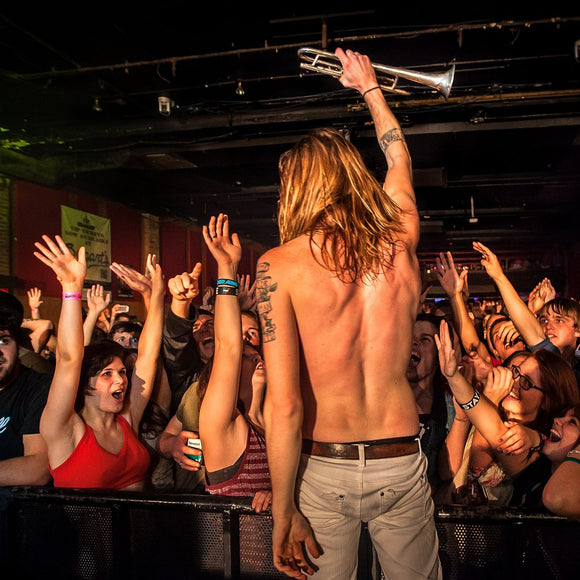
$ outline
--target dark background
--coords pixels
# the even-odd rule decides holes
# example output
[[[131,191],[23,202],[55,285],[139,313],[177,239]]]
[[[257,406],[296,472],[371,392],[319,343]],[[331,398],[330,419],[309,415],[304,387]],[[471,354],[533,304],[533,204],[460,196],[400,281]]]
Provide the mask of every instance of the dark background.
[[[540,7],[517,7],[508,2],[480,4],[478,9],[457,3],[408,3],[394,11],[391,3],[359,2],[338,7],[323,2],[263,3],[115,3],[44,4],[33,8],[22,2],[0,7],[0,173],[66,190],[87,192],[162,216],[178,216],[200,224],[218,211],[228,212],[236,231],[268,247],[278,244],[275,216],[278,186],[277,157],[312,127],[333,126],[346,132],[381,181],[386,167],[361,97],[331,77],[301,70],[296,50],[304,46],[333,51],[338,45],[368,54],[373,62],[434,75],[456,65],[453,88],[447,101],[430,88],[414,85],[411,96],[387,95],[406,133],[413,159],[422,233],[419,256],[427,268],[439,251],[451,250],[463,264],[475,260],[471,240],[480,239],[509,263],[519,259],[541,268],[557,265],[575,244],[580,185],[580,10],[576,2],[550,2]],[[159,114],[158,96],[172,100],[171,115]],[[409,88],[414,84],[401,78],[400,87]]]

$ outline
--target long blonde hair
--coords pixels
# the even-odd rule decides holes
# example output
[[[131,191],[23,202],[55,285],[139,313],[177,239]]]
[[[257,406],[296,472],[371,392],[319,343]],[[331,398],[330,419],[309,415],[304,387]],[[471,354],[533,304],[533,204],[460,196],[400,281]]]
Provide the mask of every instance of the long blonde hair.
[[[355,282],[367,276],[373,278],[381,272],[392,267],[396,248],[401,242],[399,236],[405,232],[403,221],[404,212],[385,192],[377,180],[366,167],[357,149],[335,129],[318,129],[299,141],[293,148],[282,155],[279,162],[279,170],[281,183],[278,222],[282,244],[304,234],[310,235],[310,242],[312,247],[314,234],[322,234],[320,248],[322,264],[342,280]]]

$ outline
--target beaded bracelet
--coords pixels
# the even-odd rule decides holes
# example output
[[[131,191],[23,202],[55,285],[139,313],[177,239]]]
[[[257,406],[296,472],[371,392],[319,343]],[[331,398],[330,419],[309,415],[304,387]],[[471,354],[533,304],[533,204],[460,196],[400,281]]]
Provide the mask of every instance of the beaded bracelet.
[[[223,278],[221,278],[217,280],[217,286],[228,286],[232,287],[239,288],[239,284],[236,280]]]
[[[563,462],[573,462],[579,464],[580,464],[580,459],[575,458],[570,456],[566,456],[568,457],[564,458]]]
[[[216,289],[216,296],[223,295],[229,295],[238,296],[238,288],[233,286],[225,285],[218,285]]]
[[[82,299],[82,293],[80,292],[63,292],[62,295],[62,299],[65,301],[71,300],[76,301],[81,301]]]
[[[478,391],[474,389],[474,394],[472,398],[468,403],[462,404],[458,403],[460,407],[464,410],[467,410],[471,409],[477,405],[480,399],[480,395]]]

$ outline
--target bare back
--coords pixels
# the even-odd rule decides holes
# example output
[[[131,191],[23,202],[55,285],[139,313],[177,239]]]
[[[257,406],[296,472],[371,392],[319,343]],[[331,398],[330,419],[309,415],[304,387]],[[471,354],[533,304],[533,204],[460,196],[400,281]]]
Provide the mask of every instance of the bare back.
[[[312,256],[308,236],[302,236],[266,254],[264,259],[271,266],[279,289],[287,291],[296,326],[300,348],[300,386],[304,411],[302,427],[302,437],[319,441],[348,442],[412,435],[418,433],[418,419],[411,389],[405,376],[410,356],[412,331],[420,293],[420,278],[414,250],[401,249],[396,255],[393,269],[372,282],[345,284]]]

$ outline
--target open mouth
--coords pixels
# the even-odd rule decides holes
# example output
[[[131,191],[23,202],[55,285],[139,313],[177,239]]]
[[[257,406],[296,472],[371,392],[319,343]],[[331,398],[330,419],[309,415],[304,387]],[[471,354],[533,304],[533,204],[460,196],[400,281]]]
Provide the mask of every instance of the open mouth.
[[[561,441],[562,437],[560,433],[553,428],[552,428],[549,435],[548,440],[553,443],[557,443],[557,442]]]
[[[122,388],[121,390],[118,390],[112,393],[112,397],[117,400],[123,400],[125,392]]]
[[[520,400],[520,397],[515,394],[514,391],[510,391],[507,396],[515,400]]]
[[[421,361],[421,357],[415,353],[411,353],[410,361],[408,366],[411,368],[416,368]]]
[[[215,343],[214,342],[214,338],[212,337],[208,337],[204,339],[203,339],[201,343],[204,346]]]

